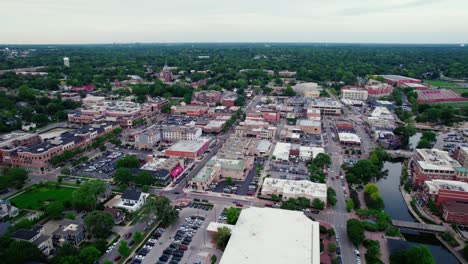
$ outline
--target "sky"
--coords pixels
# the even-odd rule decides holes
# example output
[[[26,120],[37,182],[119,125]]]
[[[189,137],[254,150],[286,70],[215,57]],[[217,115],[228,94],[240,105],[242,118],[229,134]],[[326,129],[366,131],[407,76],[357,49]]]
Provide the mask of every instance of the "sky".
[[[385,43],[468,43],[468,0],[276,0],[0,0],[0,44],[56,44],[158,42],[304,42]]]

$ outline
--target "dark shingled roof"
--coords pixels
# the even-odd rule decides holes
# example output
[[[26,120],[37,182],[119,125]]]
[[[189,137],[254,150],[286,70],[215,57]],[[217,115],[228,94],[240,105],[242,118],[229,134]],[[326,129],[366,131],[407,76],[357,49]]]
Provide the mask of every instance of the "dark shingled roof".
[[[135,201],[139,200],[140,196],[141,196],[141,192],[135,188],[127,188],[123,193],[121,197],[122,199],[135,200]]]

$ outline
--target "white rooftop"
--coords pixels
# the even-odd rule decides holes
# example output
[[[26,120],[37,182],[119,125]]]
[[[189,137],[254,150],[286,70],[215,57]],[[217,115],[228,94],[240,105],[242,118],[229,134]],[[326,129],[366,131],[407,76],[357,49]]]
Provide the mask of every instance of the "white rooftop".
[[[327,185],[322,183],[315,183],[308,180],[293,180],[270,178],[265,178],[262,187],[263,191],[267,192],[271,189],[275,190],[281,189],[281,194],[293,194],[298,195],[302,194],[326,200],[327,196]]]
[[[301,211],[292,211],[279,209],[250,207],[242,210],[236,225],[227,246],[221,259],[220,264],[286,264],[290,263],[299,264],[320,264],[320,256],[319,223],[308,219]]]
[[[339,140],[344,142],[348,142],[361,143],[361,140],[359,136],[353,133],[346,133],[342,132],[344,133],[338,133]]]
[[[434,170],[441,171],[441,170],[453,172],[455,167],[461,167],[461,165],[455,160],[449,156],[448,152],[435,149],[416,149],[417,154],[423,158],[417,161],[421,168],[428,170]]]
[[[277,142],[275,148],[273,152],[273,156],[274,156],[279,160],[289,160],[289,153],[291,146],[291,144],[289,143]]]
[[[436,180],[426,181],[425,180],[425,184],[429,190],[430,193],[438,193],[440,189],[447,190],[463,192],[468,192],[468,183],[459,181],[445,180],[434,179]]]

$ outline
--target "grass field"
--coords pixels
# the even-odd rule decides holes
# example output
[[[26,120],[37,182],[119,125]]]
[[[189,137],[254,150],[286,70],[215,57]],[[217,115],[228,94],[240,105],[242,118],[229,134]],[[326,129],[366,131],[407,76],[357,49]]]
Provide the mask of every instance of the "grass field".
[[[43,208],[48,202],[59,201],[64,202],[71,199],[72,193],[75,189],[73,188],[59,187],[61,188],[55,188],[55,186],[44,186],[42,187],[33,187],[24,193],[14,197],[11,201],[15,206],[21,209],[30,209],[39,210]]]
[[[430,84],[431,86],[444,87],[458,87],[456,83],[440,80],[424,80],[424,82],[426,82]]]

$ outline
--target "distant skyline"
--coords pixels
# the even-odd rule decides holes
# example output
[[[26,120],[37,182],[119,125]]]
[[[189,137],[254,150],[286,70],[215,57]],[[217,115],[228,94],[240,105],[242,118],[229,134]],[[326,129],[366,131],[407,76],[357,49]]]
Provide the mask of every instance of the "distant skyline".
[[[124,43],[139,42],[143,43],[206,42],[323,42],[346,43],[396,43],[407,44],[416,43],[439,44],[450,43],[459,44],[468,42],[468,1],[462,0],[292,0],[284,1],[268,0],[151,0],[0,0],[0,44],[63,44]]]

